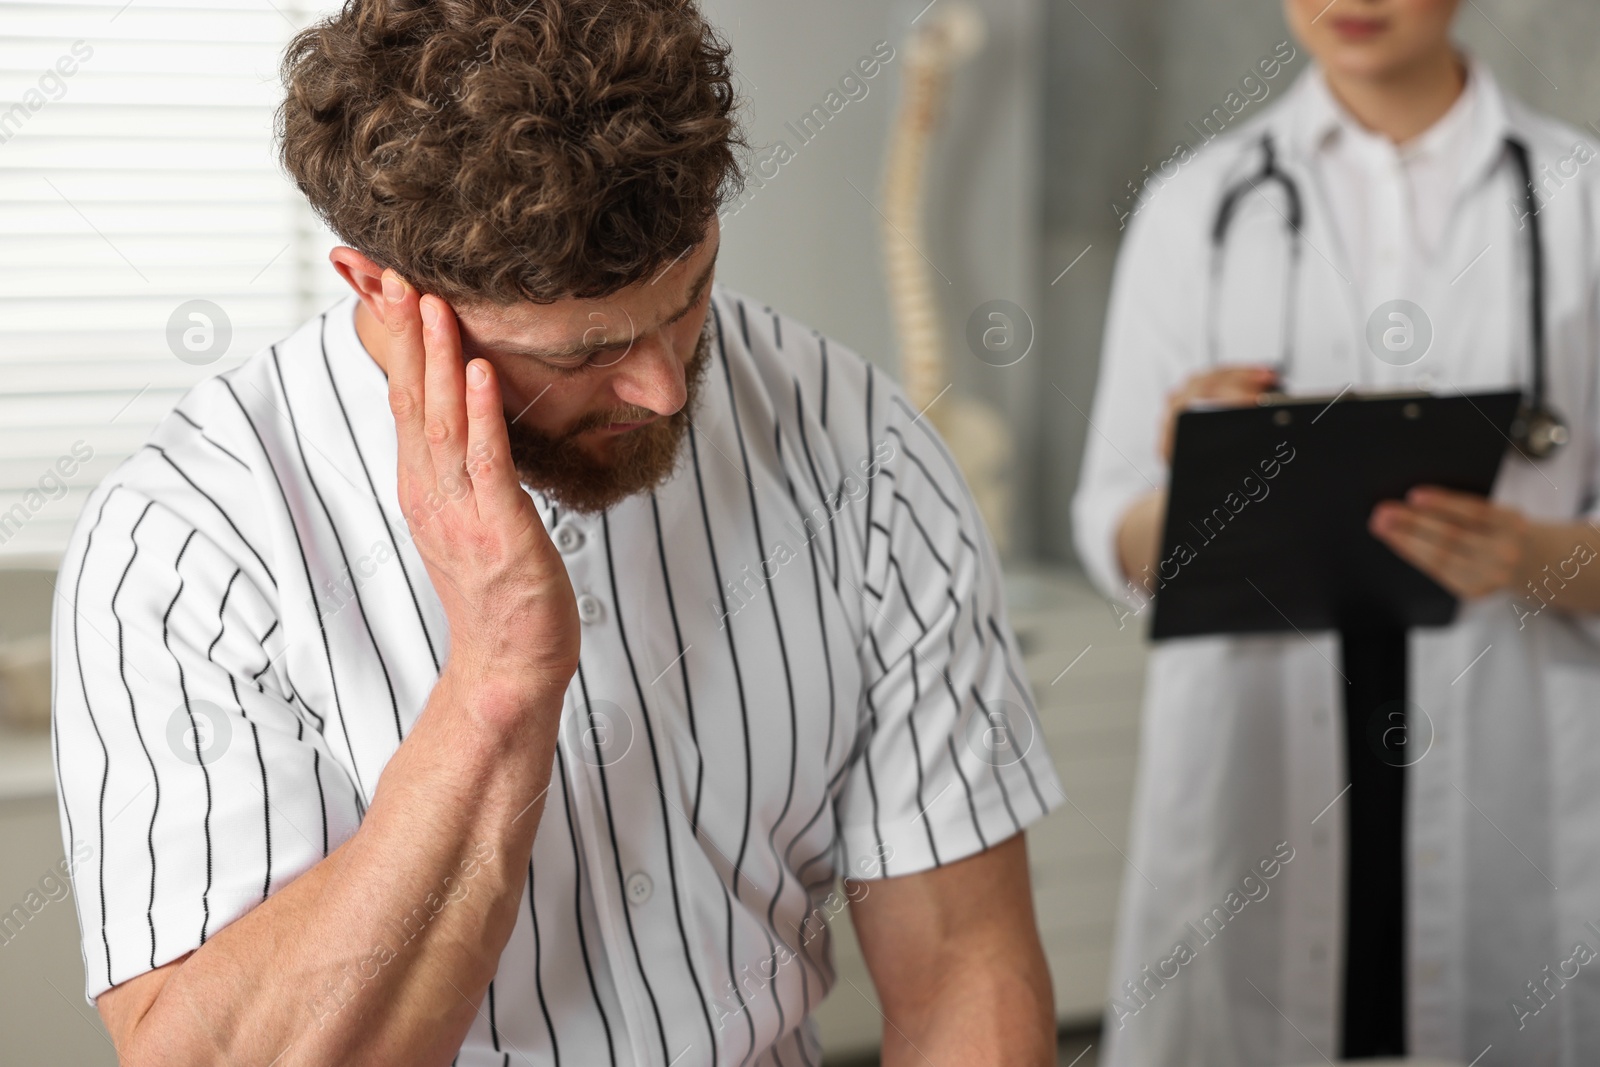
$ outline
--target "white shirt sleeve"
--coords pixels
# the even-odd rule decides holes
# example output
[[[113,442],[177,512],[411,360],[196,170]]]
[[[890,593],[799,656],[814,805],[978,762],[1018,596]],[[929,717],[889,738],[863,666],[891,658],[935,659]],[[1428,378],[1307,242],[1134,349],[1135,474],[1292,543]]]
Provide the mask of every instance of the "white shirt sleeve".
[[[185,955],[320,859],[354,831],[362,813],[351,783],[324,743],[313,712],[287,692],[277,652],[283,649],[268,573],[253,560],[241,560],[180,515],[197,492],[184,490],[173,475],[175,488],[134,489],[112,478],[89,499],[59,573],[54,620],[54,737],[59,799],[67,852],[76,858],[74,882],[90,1001],[106,989]]]
[[[858,652],[863,686],[860,736],[836,809],[849,877],[899,876],[939,866],[997,845],[1059,805],[1064,799],[1048,754],[1016,641],[1007,621],[999,562],[987,531],[954,460],[926,417],[919,417],[895,385],[877,373],[866,394],[874,463],[862,507],[864,566],[860,572],[864,637]]]
[[[1167,484],[1168,470],[1158,450],[1167,395],[1204,363],[1208,210],[1193,188],[1205,182],[1190,173],[1154,190],[1130,225],[1119,255],[1108,312],[1100,368],[1078,487],[1072,505],[1075,547],[1090,579],[1105,594],[1138,610],[1145,597],[1134,594],[1117,558],[1116,535],[1123,516],[1136,499]]]

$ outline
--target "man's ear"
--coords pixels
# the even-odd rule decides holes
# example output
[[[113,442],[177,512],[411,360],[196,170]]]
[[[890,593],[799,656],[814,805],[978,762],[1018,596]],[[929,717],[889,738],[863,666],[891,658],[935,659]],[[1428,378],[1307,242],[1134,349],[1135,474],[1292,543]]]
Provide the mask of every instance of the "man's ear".
[[[383,268],[355,249],[338,245],[329,252],[329,259],[334,267],[365,305],[370,315],[380,324],[385,321],[381,279]]]

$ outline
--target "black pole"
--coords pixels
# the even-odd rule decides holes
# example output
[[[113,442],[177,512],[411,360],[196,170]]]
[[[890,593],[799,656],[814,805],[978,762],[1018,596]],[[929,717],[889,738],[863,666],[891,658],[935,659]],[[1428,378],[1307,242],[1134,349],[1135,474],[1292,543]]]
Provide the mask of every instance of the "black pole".
[[[1345,962],[1341,1056],[1347,1059],[1405,1056],[1405,773],[1407,746],[1407,634],[1403,628],[1377,627],[1341,632],[1343,671],[1346,679],[1345,746],[1349,776]]]

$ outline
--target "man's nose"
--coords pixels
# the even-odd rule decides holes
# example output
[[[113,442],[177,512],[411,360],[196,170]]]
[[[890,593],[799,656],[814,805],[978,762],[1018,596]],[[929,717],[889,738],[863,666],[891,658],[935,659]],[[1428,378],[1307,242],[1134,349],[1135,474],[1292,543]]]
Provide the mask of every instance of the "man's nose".
[[[664,341],[663,337],[658,334],[639,337],[619,364],[613,387],[618,398],[624,403],[644,408],[663,416],[671,415],[681,409],[687,398],[686,374],[683,362]]]

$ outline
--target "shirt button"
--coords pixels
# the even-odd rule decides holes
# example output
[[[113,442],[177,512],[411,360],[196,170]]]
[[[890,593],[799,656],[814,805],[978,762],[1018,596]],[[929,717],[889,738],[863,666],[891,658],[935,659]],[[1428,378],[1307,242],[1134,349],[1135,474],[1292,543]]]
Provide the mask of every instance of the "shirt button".
[[[604,606],[598,598],[588,594],[577,597],[577,606],[581,622],[585,624],[596,624],[602,621],[605,616]]]
[[[585,537],[581,530],[571,525],[562,524],[555,531],[554,541],[560,553],[569,555],[578,551],[584,545]]]
[[[635,905],[642,905],[649,899],[653,891],[653,883],[651,878],[643,872],[636,872],[627,879],[625,887],[627,896],[630,902]]]
[[[1310,958],[1313,964],[1321,965],[1327,958],[1327,950],[1325,945],[1318,943],[1312,945],[1310,951]]]
[[[1313,831],[1312,839],[1314,845],[1319,848],[1326,847],[1328,843],[1329,837],[1328,832],[1324,829],[1319,827]]]
[[[1418,856],[1419,865],[1425,868],[1431,868],[1439,861],[1439,855],[1437,851],[1431,849],[1427,849],[1420,852]]]

